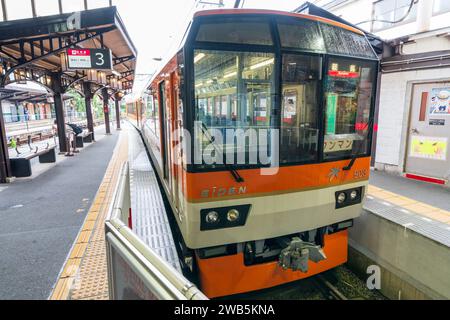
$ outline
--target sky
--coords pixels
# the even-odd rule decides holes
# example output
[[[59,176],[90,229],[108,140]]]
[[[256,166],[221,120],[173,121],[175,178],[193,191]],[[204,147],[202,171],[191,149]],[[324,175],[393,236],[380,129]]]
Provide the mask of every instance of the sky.
[[[115,0],[114,2],[134,43],[137,47],[138,53],[137,79],[134,90],[136,94],[144,88],[149,79],[148,75],[153,73],[163,66],[164,62],[171,58],[176,52],[188,25],[196,10],[219,8],[217,6],[200,4],[198,0]],[[305,1],[300,0],[246,0],[244,4],[244,8],[249,8],[272,9],[290,11],[296,8]],[[234,4],[235,0],[224,0],[224,4],[226,8],[232,8]],[[201,0],[205,2],[218,2],[218,0]],[[154,58],[163,58],[162,62],[155,61]]]

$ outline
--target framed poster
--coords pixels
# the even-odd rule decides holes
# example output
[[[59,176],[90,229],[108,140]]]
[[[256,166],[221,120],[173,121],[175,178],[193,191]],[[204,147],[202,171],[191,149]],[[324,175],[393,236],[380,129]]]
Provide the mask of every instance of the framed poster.
[[[447,138],[442,138],[418,136],[412,136],[411,141],[410,156],[413,157],[434,160],[439,160],[446,161],[447,157],[447,150],[448,142]]]
[[[450,116],[450,88],[436,88],[438,89],[433,89],[431,95],[431,103],[429,111],[429,115],[432,116]]]

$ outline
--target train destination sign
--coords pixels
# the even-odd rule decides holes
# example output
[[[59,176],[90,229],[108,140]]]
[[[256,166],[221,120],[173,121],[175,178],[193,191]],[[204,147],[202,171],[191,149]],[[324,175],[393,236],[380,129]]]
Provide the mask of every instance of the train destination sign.
[[[111,51],[107,49],[67,49],[67,67],[74,70],[79,69],[89,69],[108,70],[112,70],[112,58]]]

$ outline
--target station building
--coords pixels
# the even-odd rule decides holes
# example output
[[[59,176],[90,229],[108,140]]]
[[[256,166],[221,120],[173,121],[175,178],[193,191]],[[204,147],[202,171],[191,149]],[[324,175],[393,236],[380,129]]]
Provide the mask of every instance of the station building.
[[[411,178],[439,184],[448,184],[450,179],[450,25],[450,1],[446,0],[333,0],[320,0],[305,4],[297,10],[309,11],[312,15],[315,8],[319,7],[383,39],[384,43],[384,53],[380,55],[382,72],[380,81],[375,155],[373,166],[379,170],[383,170]]]

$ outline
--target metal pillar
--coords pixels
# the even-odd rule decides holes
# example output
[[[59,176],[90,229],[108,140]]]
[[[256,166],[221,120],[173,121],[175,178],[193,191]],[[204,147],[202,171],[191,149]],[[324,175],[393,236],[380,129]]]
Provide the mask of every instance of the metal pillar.
[[[52,76],[52,87],[54,95],[54,99],[55,111],[57,123],[58,134],[59,146],[59,153],[66,153],[69,151],[67,147],[66,138],[66,133],[64,111],[63,94],[63,90],[61,82],[61,73],[54,73]]]
[[[9,178],[11,177],[11,171],[9,158],[8,145],[6,137],[6,133],[5,124],[3,116],[2,105],[0,99],[0,183],[7,183]]]
[[[105,124],[106,134],[109,135],[111,134],[110,122],[109,111],[109,97],[108,90],[107,88],[103,88],[102,91],[103,102],[104,108]]]
[[[88,129],[92,136],[93,141],[95,141],[94,125],[93,121],[92,106],[93,93],[91,87],[91,83],[87,82],[83,82],[83,90],[85,97],[85,103],[86,111],[87,123]]]
[[[118,94],[116,94],[115,103],[116,118],[117,126],[117,130],[121,130],[121,123],[120,110],[120,106],[121,98],[119,98]]]

